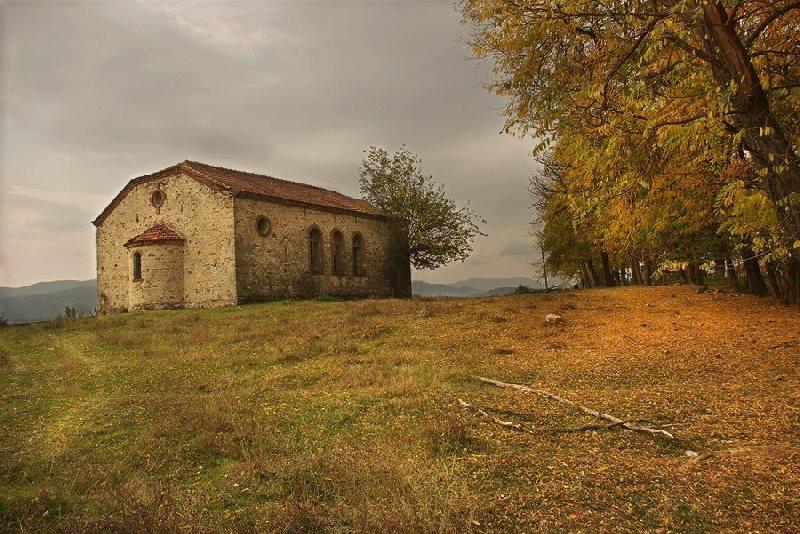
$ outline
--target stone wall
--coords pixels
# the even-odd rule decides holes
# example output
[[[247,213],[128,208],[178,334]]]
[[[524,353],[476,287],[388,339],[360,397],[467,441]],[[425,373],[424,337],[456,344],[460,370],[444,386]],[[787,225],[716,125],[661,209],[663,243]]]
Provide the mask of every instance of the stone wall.
[[[160,222],[168,225],[184,236],[183,301],[185,306],[207,306],[236,304],[236,290],[233,221],[233,198],[227,194],[213,190],[188,177],[177,174],[134,186],[99,225],[96,230],[98,306],[103,312],[130,308],[129,292],[132,276],[132,252],[124,247],[124,243]],[[151,193],[158,187],[167,195],[163,205],[157,210],[150,202]],[[176,287],[166,288],[163,305],[169,305]],[[147,256],[142,260],[145,269]]]
[[[131,258],[135,253],[141,254],[141,277],[138,281],[131,277],[128,286],[128,309],[153,309],[179,307],[184,305],[184,266],[185,248],[183,243],[158,243],[145,246],[130,247]]]
[[[234,204],[237,293],[240,302],[323,294],[346,296],[401,297],[410,296],[410,271],[407,257],[402,256],[403,240],[385,220],[280,204],[250,198],[236,198]],[[322,232],[322,273],[311,273],[308,233],[313,226]],[[332,273],[332,235],[335,230],[341,231],[344,239],[343,272],[340,276]],[[357,232],[363,236],[363,273],[353,273],[352,239]],[[271,228],[268,235],[260,235],[256,223],[261,216],[269,219]]]

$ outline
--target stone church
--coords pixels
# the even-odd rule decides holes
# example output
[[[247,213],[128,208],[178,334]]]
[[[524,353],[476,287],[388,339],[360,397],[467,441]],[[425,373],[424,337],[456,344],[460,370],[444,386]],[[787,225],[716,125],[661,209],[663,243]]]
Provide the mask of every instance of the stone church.
[[[132,179],[94,221],[96,233],[98,310],[105,311],[181,307],[210,307],[274,299],[323,295],[354,297],[410,297],[411,290],[406,238],[388,218],[366,202],[311,185],[186,161],[154,173]]]

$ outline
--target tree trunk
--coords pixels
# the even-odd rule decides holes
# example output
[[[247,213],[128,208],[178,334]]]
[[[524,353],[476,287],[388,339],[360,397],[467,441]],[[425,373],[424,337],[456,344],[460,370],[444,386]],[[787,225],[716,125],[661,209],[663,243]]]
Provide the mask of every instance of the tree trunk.
[[[733,127],[742,134],[742,139],[757,166],[767,169],[767,191],[778,212],[778,218],[787,239],[792,242],[800,237],[800,204],[784,200],[792,194],[800,196],[800,163],[793,147],[786,137],[783,129],[774,116],[768,99],[748,51],[737,33],[735,24],[731,22],[723,4],[718,0],[706,0],[703,5],[705,17],[705,28],[719,52],[722,68],[713,68],[715,79],[724,88],[735,82],[735,92],[732,99],[733,112],[731,118]],[[798,253],[794,252],[793,256],[797,262]]]
[[[759,296],[763,296],[767,294],[767,288],[763,278],[758,260],[749,244],[746,244],[742,249],[744,270],[747,278],[748,288],[749,292]]]
[[[686,285],[690,283],[690,281],[684,268],[680,268],[678,272],[679,273],[680,281],[682,285]]]
[[[786,271],[787,292],[790,296],[789,301],[800,305],[800,259],[795,257],[788,259],[788,265]]]
[[[652,269],[652,262],[650,258],[646,258],[644,262],[644,283],[649,286],[653,284],[652,277],[653,274]]]
[[[697,285],[698,283],[696,275],[697,275],[697,269],[693,263],[689,263],[686,268],[686,272],[688,276],[689,283],[693,285]]]
[[[545,291],[549,291],[549,287],[548,283],[547,272],[546,260],[544,247],[540,246],[543,278],[544,279]]]
[[[737,291],[741,290],[740,289],[737,273],[730,254],[726,252],[725,259],[726,272],[726,276],[729,281],[729,284]]]
[[[585,288],[589,287],[588,272],[585,262],[581,261],[579,265],[580,277],[581,288]]]
[[[786,303],[782,294],[778,278],[777,272],[777,268],[773,262],[766,263],[767,277],[773,293],[777,299],[784,303]]]
[[[635,285],[642,285],[641,275],[639,267],[639,257],[635,254],[632,256],[631,265],[632,283]]]
[[[609,261],[609,256],[604,250],[601,254],[602,268],[603,280],[605,287],[613,287],[614,283],[611,272]]]
[[[590,257],[587,262],[587,266],[589,270],[591,276],[592,286],[597,288],[600,284],[598,274]]]
[[[714,272],[715,276],[720,276],[725,277],[725,261],[723,257],[719,257],[714,259]]]
[[[694,271],[695,271],[695,275],[694,276],[696,285],[702,286],[706,284],[705,283],[704,278],[705,274],[701,268],[699,266],[693,265]]]

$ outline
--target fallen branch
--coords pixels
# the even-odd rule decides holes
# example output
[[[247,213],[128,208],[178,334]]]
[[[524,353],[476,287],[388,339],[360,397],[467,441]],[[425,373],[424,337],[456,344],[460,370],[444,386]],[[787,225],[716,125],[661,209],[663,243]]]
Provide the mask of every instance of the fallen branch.
[[[585,425],[580,427],[574,428],[558,429],[554,429],[553,432],[564,433],[574,433],[587,431],[604,430],[610,430],[615,428],[620,427],[628,421],[623,421],[618,423],[612,423],[605,425],[601,425],[597,424],[593,425]]]
[[[483,409],[491,413],[504,415],[516,417],[528,422],[532,421],[536,419],[536,414],[528,412],[522,412],[489,406],[484,406]]]
[[[519,431],[532,433],[532,431],[524,427],[523,425],[509,421],[502,420],[490,414],[481,408],[468,403],[462,399],[458,398],[459,405],[472,410],[487,418],[496,424]]]
[[[608,421],[627,430],[651,434],[652,435],[661,435],[670,439],[675,439],[672,434],[661,428],[653,428],[636,424],[632,422],[623,420],[611,415],[599,412],[547,391],[533,388],[524,385],[504,382],[479,376],[472,376],[477,380],[500,387],[531,393],[544,397],[574,408],[588,415]]]

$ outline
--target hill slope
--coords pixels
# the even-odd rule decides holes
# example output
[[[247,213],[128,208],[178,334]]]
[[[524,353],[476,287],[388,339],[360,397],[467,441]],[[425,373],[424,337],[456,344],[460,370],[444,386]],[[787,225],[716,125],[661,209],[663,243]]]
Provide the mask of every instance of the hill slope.
[[[517,287],[523,285],[533,289],[544,289],[543,284],[529,277],[500,277],[490,278],[485,277],[481,278],[471,278],[450,284],[452,287],[463,288],[465,287],[474,288],[479,291],[484,292],[503,287]]]
[[[508,278],[472,278],[464,281],[447,284],[437,284],[416,280],[412,280],[412,292],[415,296],[428,297],[437,297],[441,296],[460,297],[495,296],[508,295],[514,293],[519,286],[523,285],[533,289],[544,289],[543,285],[530,278],[522,277],[510,277]]]
[[[286,302],[218,309],[133,313],[0,329],[0,531],[361,531],[429,532],[618,530],[623,531],[789,531],[800,522],[798,444],[800,312],[746,296],[698,294],[687,288],[657,287],[430,301]],[[478,383],[471,374],[530,384],[624,419],[647,419],[649,425],[674,424],[675,441],[598,426],[599,421],[544,398]],[[543,326],[541,317],[553,311],[566,318],[562,326]],[[500,425],[496,419],[523,425],[521,432]],[[488,414],[459,407],[458,398]]]
[[[84,315],[91,314],[95,307],[96,295],[96,281],[92,279],[84,281],[66,280],[44,282],[22,287],[0,287],[0,315],[12,323],[20,323],[42,321],[53,319],[64,312],[64,307],[69,306],[75,308]]]

